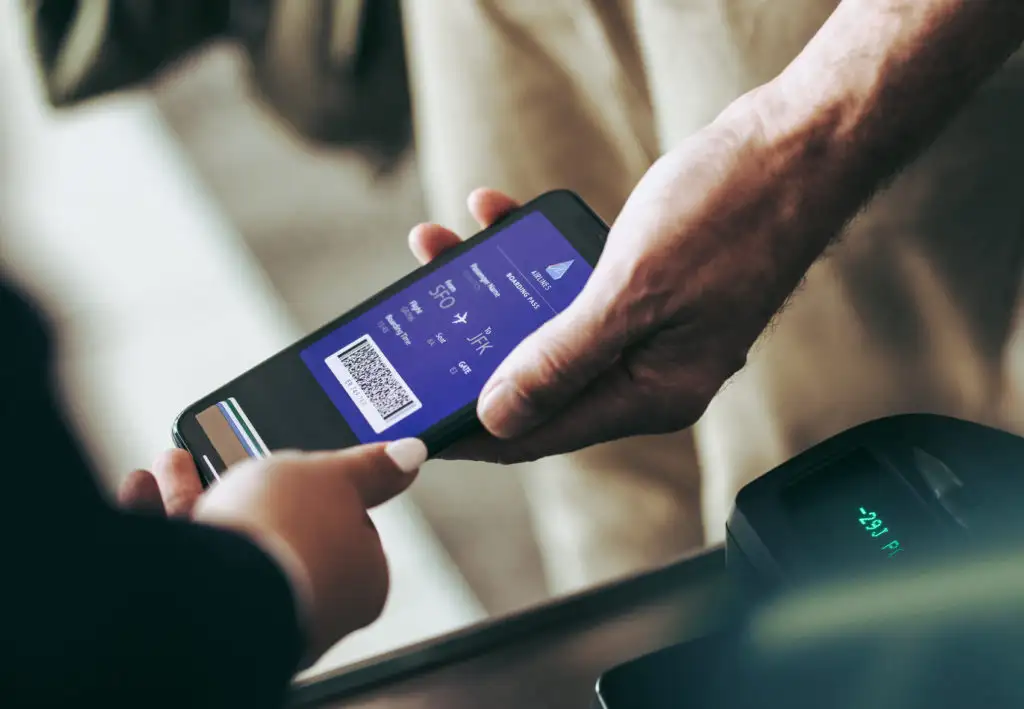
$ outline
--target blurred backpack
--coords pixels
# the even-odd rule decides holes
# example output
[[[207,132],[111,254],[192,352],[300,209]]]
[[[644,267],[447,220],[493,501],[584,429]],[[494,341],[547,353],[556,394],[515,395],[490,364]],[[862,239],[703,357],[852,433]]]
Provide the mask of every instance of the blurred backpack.
[[[232,38],[241,43],[248,55],[257,95],[301,135],[309,139],[356,148],[383,168],[393,165],[412,141],[411,106],[399,0],[97,0],[23,0],[49,100],[56,106],[64,106],[143,81],[213,38]]]

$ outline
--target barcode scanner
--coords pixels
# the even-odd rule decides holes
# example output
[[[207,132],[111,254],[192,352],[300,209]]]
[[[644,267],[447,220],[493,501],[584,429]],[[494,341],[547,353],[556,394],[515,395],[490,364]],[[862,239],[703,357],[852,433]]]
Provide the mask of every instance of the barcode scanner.
[[[913,413],[876,420],[848,430],[800,454],[741,489],[727,523],[726,562],[730,582],[748,598],[720,632],[668,648],[609,670],[598,681],[596,705],[606,709],[777,707],[876,705],[906,708],[1021,706],[1024,700],[1024,548],[1024,439],[1006,432],[944,416]]]
[[[887,571],[911,565],[940,563],[944,555],[973,545],[985,547],[1019,541],[1024,531],[1024,439],[996,429],[948,417],[926,414],[913,414],[880,419],[849,429],[794,458],[741,489],[727,524],[727,565],[739,584],[757,593],[836,575],[845,576]]]

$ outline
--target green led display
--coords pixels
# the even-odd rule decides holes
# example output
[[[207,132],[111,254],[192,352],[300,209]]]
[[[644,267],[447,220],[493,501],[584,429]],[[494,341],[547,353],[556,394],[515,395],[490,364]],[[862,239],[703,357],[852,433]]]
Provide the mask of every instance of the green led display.
[[[860,516],[859,521],[862,526],[870,535],[873,539],[880,539],[883,543],[880,547],[880,551],[887,553],[888,558],[891,558],[904,550],[897,539],[891,538],[890,531],[881,518],[873,511],[866,510],[863,506],[859,508]]]

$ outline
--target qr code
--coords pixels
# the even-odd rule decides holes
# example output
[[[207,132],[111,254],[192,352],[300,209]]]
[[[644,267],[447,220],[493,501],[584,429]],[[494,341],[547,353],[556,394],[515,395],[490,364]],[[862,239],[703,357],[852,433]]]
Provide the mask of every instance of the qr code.
[[[380,433],[420,409],[422,404],[369,334],[364,336],[329,356],[326,363],[374,431]]]

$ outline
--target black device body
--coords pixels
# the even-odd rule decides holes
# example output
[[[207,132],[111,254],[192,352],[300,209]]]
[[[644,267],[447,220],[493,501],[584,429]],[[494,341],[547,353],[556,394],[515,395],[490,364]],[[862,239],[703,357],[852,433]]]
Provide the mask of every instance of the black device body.
[[[727,524],[726,563],[741,585],[756,593],[770,593],[792,585],[841,576],[883,573],[909,566],[939,564],[948,555],[969,547],[1012,543],[1024,535],[1024,473],[1024,439],[996,429],[948,417],[926,414],[907,414],[870,421],[843,432],[791,459],[740,490]]]
[[[779,632],[778,615],[792,616],[801,600],[821,609],[828,598],[828,589],[759,609],[744,623],[715,634],[670,647],[626,663],[606,672],[597,683],[594,709],[857,709],[868,706],[896,709],[962,709],[969,707],[1008,709],[1024,706],[1024,624],[1021,617],[1021,594],[1024,590],[1024,574],[1018,574],[1013,584],[1000,587],[984,601],[957,595],[941,607],[922,608],[911,596],[885,584],[861,589],[861,593],[894,591],[894,601],[878,598],[879,616],[845,615],[841,606],[830,619],[801,624],[790,634]],[[856,594],[834,599],[834,604],[853,601]],[[1018,552],[1014,563],[1024,563],[1024,553]]]
[[[1024,686],[1017,681],[1024,669],[1024,504],[1024,439],[1005,432],[943,416],[912,414],[876,420],[848,430],[796,456],[741,490],[727,525],[726,561],[732,583],[748,595],[729,626],[710,636],[672,646],[607,671],[598,682],[595,705],[607,709],[731,708],[786,709],[805,706],[858,707],[867,705],[903,708],[1024,705]]]
[[[176,444],[190,452],[208,483],[233,462],[221,455],[197,417],[221,402],[244,398],[244,419],[234,419],[241,427],[258,431],[259,446],[264,449],[333,450],[357,445],[361,441],[299,355],[304,349],[396,295],[406,292],[450,263],[487,242],[521,220],[540,214],[591,268],[596,265],[608,232],[608,226],[573,192],[559,190],[542,195],[509,214],[491,226],[368,299],[353,309],[253,368],[185,409],[175,420],[172,433]],[[478,427],[475,395],[460,408],[415,434],[426,443],[432,455]],[[538,292],[539,286],[531,281],[526,287]],[[438,377],[436,386],[445,387],[445,381]]]

